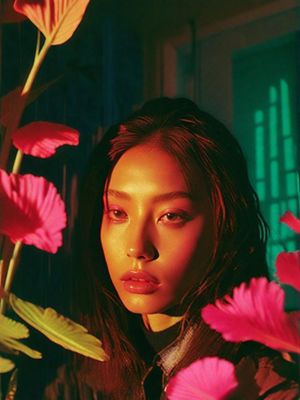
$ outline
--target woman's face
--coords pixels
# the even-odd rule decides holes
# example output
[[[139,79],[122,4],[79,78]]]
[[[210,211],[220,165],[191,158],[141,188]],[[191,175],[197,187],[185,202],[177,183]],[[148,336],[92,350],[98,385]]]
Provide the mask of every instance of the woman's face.
[[[197,177],[199,184],[199,192],[197,199],[193,198],[188,189],[177,161],[162,149],[149,145],[139,145],[126,151],[114,167],[103,198],[104,212],[101,227],[101,242],[110,277],[117,292],[125,307],[131,312],[145,314],[152,314],[165,312],[172,307],[177,305],[188,290],[199,285],[213,251],[213,217],[205,185],[201,176]]]

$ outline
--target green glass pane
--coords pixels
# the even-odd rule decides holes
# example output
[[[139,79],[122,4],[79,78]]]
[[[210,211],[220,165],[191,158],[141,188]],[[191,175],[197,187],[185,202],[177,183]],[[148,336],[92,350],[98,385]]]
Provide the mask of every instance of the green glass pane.
[[[256,190],[258,195],[261,202],[265,200],[266,198],[265,182],[260,181],[256,183]]]
[[[254,121],[256,125],[263,123],[264,119],[264,116],[262,111],[260,110],[256,110],[254,114]]]
[[[281,105],[282,121],[282,134],[285,136],[289,136],[291,133],[290,109],[289,92],[289,88],[287,83],[286,80],[282,79],[280,81]]]
[[[271,86],[269,92],[270,103],[273,104],[271,103],[276,103],[277,101],[277,89],[273,86]]]
[[[279,238],[279,224],[280,212],[280,208],[278,203],[274,203],[270,205],[270,217],[269,221],[272,239],[274,239],[274,240]]]
[[[284,164],[285,170],[290,170],[295,168],[295,153],[294,155],[295,148],[292,137],[286,137],[284,140],[283,146],[284,156]]]
[[[271,196],[274,198],[278,198],[279,196],[279,169],[278,162],[277,160],[273,160],[270,165],[271,173],[271,183],[270,181],[271,187]]]
[[[270,147],[269,152],[270,150],[270,157],[273,158],[278,156],[278,124],[277,111],[277,107],[274,105],[269,107],[269,135],[270,140],[269,141]]]
[[[297,198],[293,198],[288,200],[288,204],[287,209],[296,215],[298,215],[298,208],[297,210],[298,206],[298,202]]]
[[[288,172],[286,175],[285,180],[286,178],[286,192],[287,196],[292,196],[297,195],[297,176],[296,172]]]
[[[257,126],[255,130],[255,141],[256,161],[256,179],[263,179],[265,176],[264,155],[265,157],[264,150],[264,128],[261,126]]]

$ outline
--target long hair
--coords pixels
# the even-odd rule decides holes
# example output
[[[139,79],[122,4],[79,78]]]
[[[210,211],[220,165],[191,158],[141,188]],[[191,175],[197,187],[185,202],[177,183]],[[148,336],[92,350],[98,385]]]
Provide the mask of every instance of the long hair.
[[[131,148],[143,143],[153,143],[167,152],[178,161],[183,175],[191,192],[197,194],[199,174],[204,178],[211,203],[216,234],[212,258],[201,281],[185,296],[188,306],[182,322],[182,335],[190,324],[196,327],[191,350],[176,368],[177,370],[188,364],[201,355],[218,355],[228,357],[234,352],[234,346],[224,343],[218,334],[214,335],[200,319],[200,311],[203,306],[232,291],[233,287],[254,277],[267,275],[267,266],[265,258],[265,249],[268,231],[266,224],[259,210],[258,200],[249,180],[246,163],[239,145],[233,135],[218,121],[207,113],[200,111],[192,101],[185,99],[159,98],[148,102],[122,123],[112,127],[95,149],[84,181],[80,203],[78,226],[78,270],[75,277],[78,286],[76,307],[80,312],[82,322],[95,334],[101,338],[105,349],[110,357],[110,362],[98,363],[85,359],[80,361],[81,377],[95,389],[108,394],[110,399],[129,398],[139,398],[142,377],[146,367],[146,356],[142,350],[146,348],[138,316],[127,311],[120,301],[110,280],[101,247],[99,235],[102,212],[102,199],[105,183],[109,178],[113,168],[122,155]]]

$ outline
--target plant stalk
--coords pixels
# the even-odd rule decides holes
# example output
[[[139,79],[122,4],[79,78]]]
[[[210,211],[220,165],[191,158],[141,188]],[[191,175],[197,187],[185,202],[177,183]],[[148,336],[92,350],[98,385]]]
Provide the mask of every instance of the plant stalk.
[[[11,139],[12,133],[16,130],[18,126],[23,112],[26,104],[26,99],[33,84],[35,78],[48,51],[52,43],[46,39],[40,52],[36,54],[34,60],[33,64],[26,81],[21,92],[20,99],[14,112],[11,118],[9,126],[7,128],[3,142],[3,146],[0,157],[0,168],[5,169],[8,161],[11,144]]]

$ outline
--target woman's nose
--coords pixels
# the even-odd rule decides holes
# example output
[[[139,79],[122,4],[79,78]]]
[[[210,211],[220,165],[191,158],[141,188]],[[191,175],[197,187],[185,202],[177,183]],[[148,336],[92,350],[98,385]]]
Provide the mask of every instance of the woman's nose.
[[[127,256],[131,258],[140,260],[149,261],[156,259],[158,256],[158,252],[154,244],[153,238],[151,236],[149,231],[145,229],[141,230],[135,230],[135,232],[128,232],[128,238],[129,238],[127,246]]]

